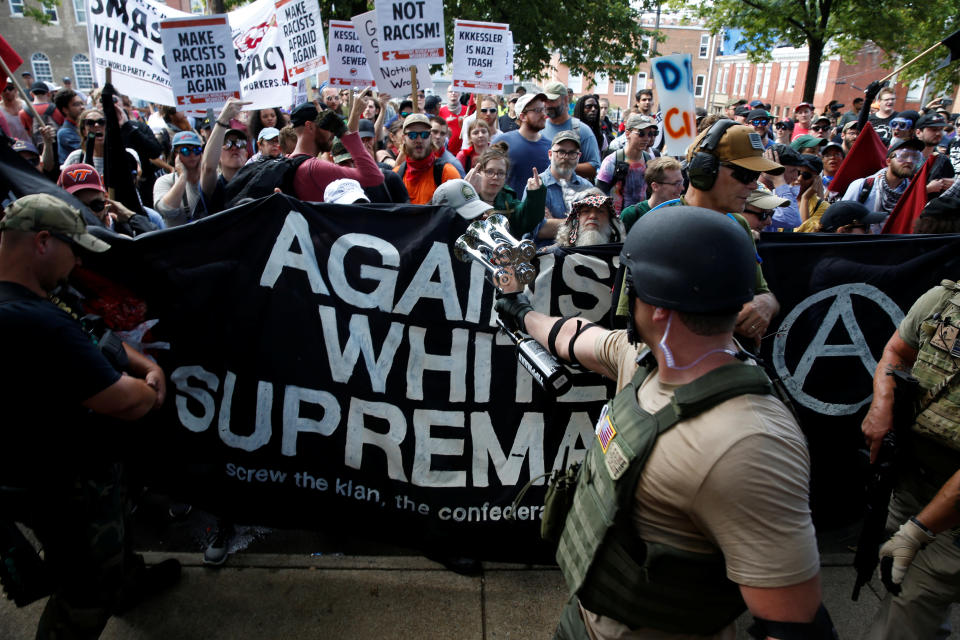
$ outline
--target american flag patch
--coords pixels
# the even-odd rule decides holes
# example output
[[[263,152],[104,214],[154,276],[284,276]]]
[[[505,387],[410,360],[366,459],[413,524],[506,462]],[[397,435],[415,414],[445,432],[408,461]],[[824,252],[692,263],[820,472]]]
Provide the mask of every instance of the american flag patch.
[[[606,454],[608,446],[617,433],[610,420],[609,416],[604,416],[596,434],[601,446],[603,453]]]

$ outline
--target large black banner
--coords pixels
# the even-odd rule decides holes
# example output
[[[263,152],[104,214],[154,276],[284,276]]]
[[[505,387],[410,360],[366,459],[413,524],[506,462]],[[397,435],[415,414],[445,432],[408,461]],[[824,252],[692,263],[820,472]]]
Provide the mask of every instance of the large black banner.
[[[550,552],[538,541],[545,473],[582,458],[593,439],[593,422],[611,391],[609,383],[591,373],[576,373],[574,389],[557,399],[543,393],[516,361],[514,345],[494,329],[493,290],[479,265],[457,262],[449,248],[468,224],[448,208],[311,205],[277,195],[189,225],[118,243],[93,267],[125,285],[146,301],[146,318],[157,321],[146,338],[166,347],[153,352],[169,377],[169,396],[164,408],[138,437],[142,473],[182,494],[184,498],[242,522],[354,530],[389,541],[464,556],[505,560],[550,560]],[[771,234],[760,243],[765,273],[783,309],[761,351],[789,388],[811,446],[814,469],[814,510],[820,526],[847,522],[858,515],[860,495],[859,423],[870,400],[872,370],[897,322],[916,297],[940,279],[958,272],[960,240],[953,236],[881,238]],[[615,250],[541,256],[532,299],[539,311],[606,322],[617,263]],[[510,503],[531,478],[535,484],[515,510]]]

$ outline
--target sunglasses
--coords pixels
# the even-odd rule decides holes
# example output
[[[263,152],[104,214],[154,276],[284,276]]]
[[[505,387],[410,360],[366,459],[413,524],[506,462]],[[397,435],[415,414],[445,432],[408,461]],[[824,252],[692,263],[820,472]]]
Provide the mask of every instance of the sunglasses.
[[[177,150],[180,154],[188,158],[191,154],[199,156],[201,155],[203,150],[202,147],[196,146],[180,146]]]
[[[584,110],[590,110],[597,109],[600,107],[596,104],[592,103],[589,103],[584,105]]]
[[[413,131],[405,132],[405,135],[411,140],[415,140],[419,138],[425,140],[429,138],[432,132],[428,130],[426,131]]]
[[[811,127],[811,130],[815,131],[824,132],[829,130],[831,126],[827,125],[816,125]]]
[[[485,113],[497,113],[497,109],[495,108],[482,108],[478,110],[480,111],[478,112]]]
[[[773,127],[777,130],[781,130],[787,128],[784,124],[780,123],[776,123]]]
[[[894,120],[890,122],[891,128],[896,129],[909,129],[912,125],[912,121],[908,120]]]
[[[405,118],[410,115],[410,112],[405,112],[402,111],[398,113],[401,118]]]
[[[106,206],[106,203],[104,199],[98,199],[87,203],[87,207],[93,212],[98,213],[104,210]]]
[[[234,138],[235,139],[228,140],[223,143],[223,148],[226,149],[236,148],[238,149],[245,148],[248,142],[244,139]]]
[[[743,184],[749,184],[757,181],[760,175],[760,172],[749,170],[734,164],[723,163],[722,165],[732,170],[732,177],[739,182]]]
[[[766,126],[770,123],[768,119],[755,119],[751,121],[751,124],[755,126]],[[778,128],[782,127],[782,125],[781,124]]]
[[[810,180],[815,175],[812,173],[803,171],[798,174],[805,180]]]
[[[768,210],[763,210],[749,209],[745,208],[743,213],[749,213],[755,215],[762,221],[764,221],[772,217],[774,211]]]
[[[658,133],[658,129],[654,128],[647,128],[649,129],[638,130],[634,130],[635,135],[643,137],[656,137]]]
[[[84,119],[84,123],[87,127],[98,126],[105,126],[106,121],[103,117],[99,119]]]
[[[10,86],[6,86],[2,89],[5,91],[15,91],[16,89],[16,87],[12,85],[8,85]]]

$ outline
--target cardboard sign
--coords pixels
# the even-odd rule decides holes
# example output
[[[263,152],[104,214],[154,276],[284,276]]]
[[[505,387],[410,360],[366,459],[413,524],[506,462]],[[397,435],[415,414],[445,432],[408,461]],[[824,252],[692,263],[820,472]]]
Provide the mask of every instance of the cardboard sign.
[[[457,20],[455,23],[454,52],[452,83],[453,88],[464,89],[472,92],[503,93],[506,58],[505,52],[508,42],[509,24]]]
[[[510,84],[514,82],[514,48],[512,32],[508,30],[506,34],[506,43],[505,70],[504,79],[505,83]]]
[[[300,79],[328,69],[327,56],[321,25],[321,15],[317,0],[276,0],[275,5],[277,12],[277,21],[281,31],[280,43],[284,53],[284,59],[287,70],[287,79],[291,84]]]
[[[432,64],[442,64],[446,63],[445,54],[444,9],[442,0],[375,0],[375,11],[378,24],[378,35],[380,42],[380,62],[409,62],[417,61]]]
[[[177,106],[186,109],[207,108],[220,109],[230,97],[240,98],[240,85],[232,42],[231,31],[226,14],[202,17],[176,18],[160,21],[160,34],[170,74],[170,78]]]
[[[652,62],[657,93],[663,118],[663,134],[665,138],[665,154],[677,156],[685,155],[687,149],[697,136],[692,66],[692,58],[688,53],[655,58]]]
[[[376,11],[371,11],[353,17],[351,20],[365,52],[369,52],[367,59],[378,91],[394,96],[405,96],[410,94],[412,85],[408,65],[401,63],[383,63],[381,59],[380,43]],[[433,84],[428,63],[416,62],[418,88],[432,88]]]
[[[361,87],[369,87],[375,84],[366,53],[353,23],[349,21],[329,20],[330,65],[329,82],[331,86]]]

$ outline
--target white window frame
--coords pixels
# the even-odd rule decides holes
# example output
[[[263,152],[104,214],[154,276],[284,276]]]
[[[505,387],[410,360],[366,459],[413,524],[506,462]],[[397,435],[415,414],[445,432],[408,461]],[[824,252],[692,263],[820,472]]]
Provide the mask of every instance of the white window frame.
[[[50,24],[59,25],[59,18],[58,5],[52,6],[43,6],[43,11],[47,16],[50,20]]]
[[[789,66],[783,63],[780,63],[778,69],[778,79],[777,92],[779,93],[785,90]]]
[[[734,76],[733,85],[731,92],[731,95],[738,96],[740,92],[739,93],[739,88],[742,71],[742,66],[738,64],[736,67],[736,71]]]
[[[578,94],[582,93],[583,89],[583,76],[575,74],[571,71],[568,76],[568,80],[567,84],[568,88],[572,90],[574,94]]]
[[[88,56],[81,53],[73,55],[72,62],[73,74],[77,89],[86,91],[94,88],[94,82],[92,68]],[[85,65],[85,67],[78,67],[78,65]]]
[[[648,80],[647,72],[639,72],[637,75],[637,91],[648,88],[647,84]]]
[[[24,0],[10,0],[10,12],[12,17],[16,18],[20,18],[24,17]]]
[[[827,77],[829,74],[829,60],[823,60],[818,69],[818,73],[816,85],[815,94],[821,94],[825,91],[827,82]]]
[[[48,56],[41,52],[33,53],[30,60],[31,64],[31,70],[35,81],[41,81],[53,84],[53,76],[52,67]],[[47,66],[45,72],[41,72],[38,68],[38,64]]]
[[[722,85],[722,89],[721,93],[727,93],[728,84],[731,65],[728,64],[724,66],[722,77],[723,77]]]
[[[761,91],[760,96],[766,98],[769,92],[769,87],[772,67],[772,63],[767,63],[763,65],[763,77]]]
[[[613,95],[628,95],[629,91],[629,87],[628,83],[621,80],[615,80],[613,84]]]
[[[705,89],[706,76],[702,74],[697,74],[695,80],[694,94],[696,98],[703,98]]]
[[[593,89],[593,93],[600,95],[610,94],[610,86],[609,77],[606,73],[600,72],[596,72],[593,79],[594,83]]]
[[[905,98],[907,102],[921,101],[925,87],[927,78],[925,76],[914,80],[909,86]]]
[[[761,95],[759,93],[762,80],[762,66],[754,66],[754,81],[752,95],[754,97]]]
[[[791,92],[795,90],[797,77],[798,73],[799,63],[797,62],[790,62],[790,73],[788,81],[787,91]]]
[[[704,59],[708,58],[709,54],[709,44],[710,38],[709,34],[701,34],[700,41],[699,58]]]
[[[747,85],[749,77],[750,65],[745,63],[741,65],[743,72],[741,79],[740,85],[737,92],[737,97],[742,97],[745,93],[747,89]]]
[[[85,4],[84,0],[73,0],[73,7],[75,19],[77,25],[82,25],[86,24]]]

